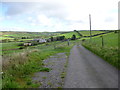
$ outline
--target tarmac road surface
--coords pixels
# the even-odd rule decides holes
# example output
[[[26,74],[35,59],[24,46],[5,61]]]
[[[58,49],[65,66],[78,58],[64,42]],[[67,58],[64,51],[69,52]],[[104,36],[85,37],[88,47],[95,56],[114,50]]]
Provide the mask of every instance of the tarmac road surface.
[[[71,50],[71,52],[69,58],[67,73],[65,80],[65,83],[64,88],[118,88],[118,70],[102,59],[80,45],[79,46],[75,45]]]

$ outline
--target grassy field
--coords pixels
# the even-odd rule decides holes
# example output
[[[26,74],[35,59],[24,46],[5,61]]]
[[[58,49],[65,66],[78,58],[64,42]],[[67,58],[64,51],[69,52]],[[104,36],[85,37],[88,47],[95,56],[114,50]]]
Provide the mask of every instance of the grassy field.
[[[103,36],[103,40],[105,48],[106,47],[118,47],[118,33],[114,34],[116,33],[109,33],[104,35]],[[102,45],[102,39],[99,35],[99,37],[94,37],[92,40],[92,42],[100,45],[101,47]]]
[[[90,31],[78,31],[84,36],[90,36]],[[92,36],[93,35],[105,32],[103,31],[96,31],[92,30],[91,34],[92,32]]]
[[[54,37],[59,36],[65,36],[65,38],[71,38],[73,34],[77,36],[75,37],[78,38],[82,37],[77,34],[79,33],[72,31],[74,32],[69,32],[62,34],[54,36]],[[90,36],[90,31],[79,31],[81,35],[82,34],[84,36]],[[104,33],[106,31],[98,31],[92,30],[92,35],[99,34],[100,33]]]
[[[1,45],[3,50],[10,49],[16,49],[20,47],[21,46],[17,46],[21,43],[24,43],[22,42],[9,42],[7,43],[2,43],[2,45]]]
[[[53,32],[14,32],[6,31],[2,31],[4,32],[0,32],[0,40],[7,39],[12,39],[16,38],[21,39],[23,37],[28,37],[29,39],[38,38],[47,38],[51,36],[59,35],[61,33],[57,32],[59,33]]]
[[[83,42],[82,45],[93,52],[101,57],[109,63],[117,68],[119,68],[120,70],[120,67],[117,66],[119,66],[118,59],[118,33],[110,33],[103,36],[103,38],[104,45],[102,48],[102,38],[100,36],[95,38],[96,37],[92,38],[92,39],[91,43],[89,39]]]
[[[77,34],[79,33],[73,32],[69,32],[67,33],[61,34],[58,36],[65,36],[66,39],[67,37],[67,39],[72,37],[74,33],[75,36],[76,34],[76,38],[77,38],[81,37]]]
[[[58,35],[61,33],[49,32],[16,32],[12,31],[14,32],[10,31],[2,31],[4,32],[0,32],[0,41],[1,39],[2,43],[0,43],[0,50],[4,50],[1,52],[0,51],[0,55],[6,55],[19,52],[23,51],[19,49],[21,46],[18,46],[18,44],[30,41],[36,38],[47,38],[51,36]],[[22,37],[27,37],[27,39],[22,39]],[[12,50],[15,49],[17,50]]]
[[[10,40],[15,38],[6,37],[2,37],[1,35],[0,40],[6,39],[10,39]]]
[[[81,37],[77,34],[79,33],[77,33],[73,31],[74,32],[67,32],[63,34],[60,34],[53,37],[61,36],[65,36],[66,39],[71,38],[72,38],[73,35],[76,35],[76,39],[77,38]]]

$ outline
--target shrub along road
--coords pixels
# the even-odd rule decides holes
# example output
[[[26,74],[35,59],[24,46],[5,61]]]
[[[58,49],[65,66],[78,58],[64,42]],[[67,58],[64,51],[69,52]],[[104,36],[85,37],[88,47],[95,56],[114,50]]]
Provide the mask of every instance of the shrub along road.
[[[82,46],[80,44],[79,46],[75,45],[72,49],[69,57],[68,67],[67,74],[65,79],[65,83],[64,88],[118,88],[118,70],[109,64],[99,57],[89,51]]]

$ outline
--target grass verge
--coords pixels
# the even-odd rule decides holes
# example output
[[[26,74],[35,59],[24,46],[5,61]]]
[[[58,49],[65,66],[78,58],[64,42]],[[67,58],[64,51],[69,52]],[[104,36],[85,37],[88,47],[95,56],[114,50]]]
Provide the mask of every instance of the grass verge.
[[[31,79],[32,75],[36,72],[43,71],[48,71],[52,70],[48,68],[44,68],[44,65],[42,61],[52,55],[57,53],[64,52],[68,52],[66,53],[70,52],[70,50],[73,45],[71,43],[71,46],[67,46],[66,42],[65,44],[64,42],[62,46],[58,45],[61,43],[59,43],[55,49],[51,46],[48,47],[44,45],[43,46],[39,46],[33,49],[29,49],[23,52],[21,52],[14,54],[11,56],[4,59],[3,60],[3,71],[2,78],[3,82],[2,84],[2,88],[34,88],[39,86],[42,84],[39,82],[33,83]]]
[[[117,68],[120,69],[119,65],[120,67],[120,63],[118,63],[118,48],[116,47],[102,47],[96,44],[86,43],[82,43],[83,46],[94,53],[101,57],[106,61]]]

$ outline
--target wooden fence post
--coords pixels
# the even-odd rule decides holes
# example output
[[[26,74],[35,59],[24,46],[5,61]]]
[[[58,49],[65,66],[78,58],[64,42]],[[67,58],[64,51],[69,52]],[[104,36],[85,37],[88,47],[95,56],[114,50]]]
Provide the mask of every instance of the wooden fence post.
[[[102,47],[104,47],[104,41],[103,36],[101,36],[102,38]]]

